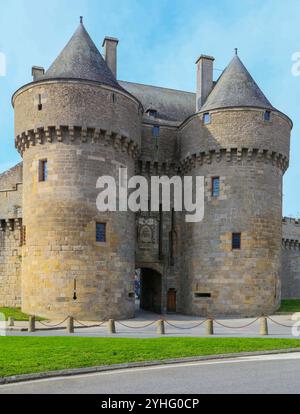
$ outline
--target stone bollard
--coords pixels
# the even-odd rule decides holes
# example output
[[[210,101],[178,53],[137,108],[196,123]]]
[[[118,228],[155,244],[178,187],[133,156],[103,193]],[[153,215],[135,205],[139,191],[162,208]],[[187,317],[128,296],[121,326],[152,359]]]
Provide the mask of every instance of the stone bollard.
[[[70,315],[67,321],[67,331],[69,334],[73,334],[74,332],[74,318],[71,316]]]
[[[268,327],[267,318],[265,317],[261,317],[260,320],[260,335],[264,336],[267,335],[268,335]]]
[[[205,327],[206,325],[206,335],[214,335],[214,330],[213,321],[212,319],[208,319],[206,322]]]
[[[8,327],[14,327],[15,326],[15,322],[13,317],[8,317]]]
[[[157,325],[157,334],[161,335],[165,335],[165,327],[164,320],[158,320]]]
[[[29,316],[29,321],[28,332],[35,332],[36,328],[35,329],[35,325],[36,319],[35,321],[35,316]]]
[[[111,318],[108,322],[108,334],[116,334],[116,332],[115,321],[112,319]]]

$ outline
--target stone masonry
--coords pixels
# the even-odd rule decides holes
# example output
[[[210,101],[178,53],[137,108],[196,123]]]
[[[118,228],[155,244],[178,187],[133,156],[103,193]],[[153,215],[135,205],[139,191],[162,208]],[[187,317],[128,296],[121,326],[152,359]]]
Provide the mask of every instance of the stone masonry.
[[[282,178],[289,164],[291,120],[271,105],[236,54],[217,82],[213,81],[213,57],[201,56],[197,61],[197,91],[192,93],[121,81],[117,81],[117,39],[106,37],[104,41],[105,59],[100,53],[81,22],[71,40],[48,70],[38,67],[33,67],[33,81],[17,90],[13,97],[15,116],[15,145],[24,161],[0,176],[0,306],[21,306],[24,312],[52,318],[61,318],[71,315],[82,320],[135,317],[135,272],[139,269],[142,287],[141,306],[158,313],[177,312],[199,316],[222,315],[255,316],[272,312],[278,308],[281,298],[300,297],[300,225],[291,219],[282,220]],[[172,203],[170,212],[99,212],[96,206],[98,177],[109,175],[119,183],[119,167],[128,168],[128,176],[141,175],[150,182],[152,176],[205,176],[205,214],[202,223],[186,223],[182,212],[175,211]],[[105,224],[105,242],[96,242],[96,223]],[[240,237],[240,248],[233,248],[234,233]],[[41,165],[47,162],[47,175],[41,180]],[[218,194],[213,193],[213,178],[218,180]]]

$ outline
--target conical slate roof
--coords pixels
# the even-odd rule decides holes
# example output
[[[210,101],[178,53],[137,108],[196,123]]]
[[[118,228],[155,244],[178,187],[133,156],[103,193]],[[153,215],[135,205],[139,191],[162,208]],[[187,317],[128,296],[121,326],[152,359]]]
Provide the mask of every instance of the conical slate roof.
[[[81,22],[75,33],[58,57],[50,67],[42,79],[56,79],[58,78],[96,81],[122,90],[115,77],[107,65],[104,59]]]
[[[207,111],[215,109],[235,107],[255,107],[274,110],[274,108],[265,96],[256,83],[238,56],[236,54],[217,82],[214,88],[208,97],[207,100],[201,109],[201,111]]]

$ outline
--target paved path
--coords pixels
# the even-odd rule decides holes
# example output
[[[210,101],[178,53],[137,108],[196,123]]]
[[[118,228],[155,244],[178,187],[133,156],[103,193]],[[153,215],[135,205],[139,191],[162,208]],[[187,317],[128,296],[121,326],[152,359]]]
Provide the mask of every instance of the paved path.
[[[164,318],[168,320],[173,326],[166,324],[166,335],[180,337],[201,337],[205,336],[205,329],[204,325],[196,327],[192,329],[182,329],[180,328],[193,327],[199,324],[200,319],[177,314],[160,316],[159,315],[146,312],[140,312],[135,319],[125,321],[121,321],[131,328],[116,323],[117,333],[117,337],[132,338],[143,338],[158,337],[156,324],[140,329],[136,328],[149,324],[149,322]],[[230,329],[220,325],[215,324],[214,329],[216,336],[223,337],[261,337],[259,334],[259,323],[258,321],[241,329],[236,328],[245,325],[249,325],[255,318],[247,319],[220,319],[220,323],[230,326]],[[296,323],[291,319],[291,315],[276,315],[271,317],[276,321],[288,327],[278,325],[269,321],[269,337],[280,338],[293,338],[291,326]],[[75,334],[72,336],[97,337],[108,337],[106,324],[100,327],[96,327],[80,329],[75,329]],[[9,332],[8,335],[20,336],[63,336],[68,335],[65,328],[64,330],[40,330],[34,333],[20,332]],[[28,327],[28,323],[24,322],[17,322],[16,325],[20,327]],[[45,328],[39,322],[36,326],[40,329]],[[84,322],[89,325],[95,324],[95,322]],[[57,321],[52,322],[54,325]]]
[[[300,353],[273,355],[260,356],[214,361],[178,364],[158,367],[129,369],[103,373],[35,381],[26,383],[0,386],[0,394],[57,394],[70,393],[80,394],[84,393],[91,394],[145,394],[166,394],[170,393],[185,394],[194,394],[230,393],[241,394],[300,393]]]

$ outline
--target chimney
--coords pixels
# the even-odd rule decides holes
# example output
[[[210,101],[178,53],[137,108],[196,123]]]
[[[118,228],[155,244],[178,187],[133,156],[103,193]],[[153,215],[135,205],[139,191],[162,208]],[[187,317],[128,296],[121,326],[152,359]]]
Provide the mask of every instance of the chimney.
[[[32,69],[32,73],[33,81],[36,81],[40,79],[45,73],[45,69],[43,67],[33,66]]]
[[[199,112],[213,88],[213,63],[215,59],[211,56],[201,55],[197,61],[197,92],[196,111]]]
[[[108,66],[116,78],[117,78],[117,48],[119,41],[118,39],[110,37],[105,37],[102,47],[104,47],[104,54],[105,60]]]

